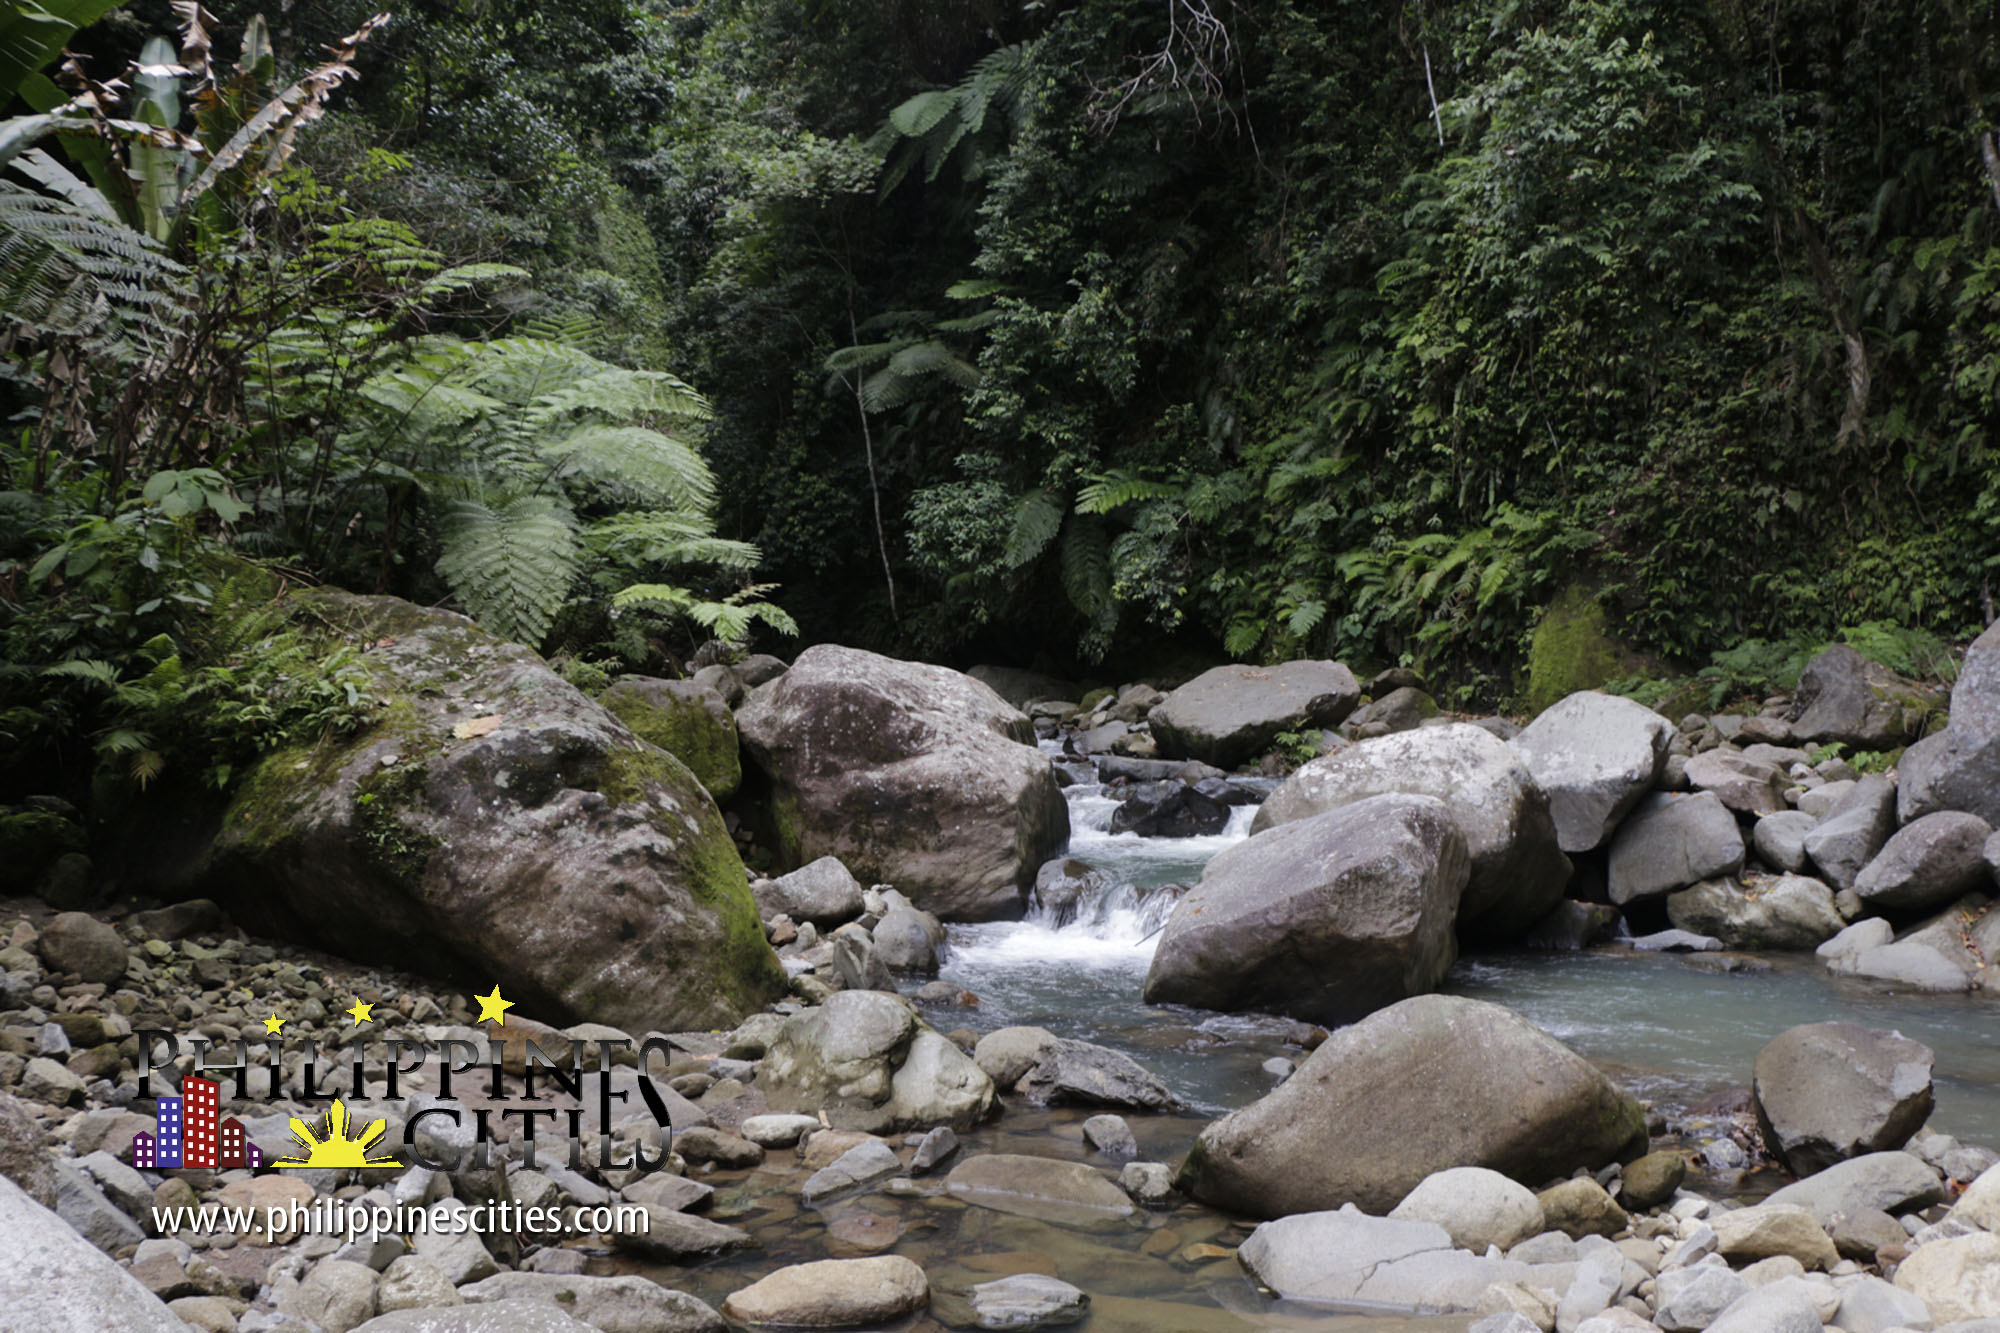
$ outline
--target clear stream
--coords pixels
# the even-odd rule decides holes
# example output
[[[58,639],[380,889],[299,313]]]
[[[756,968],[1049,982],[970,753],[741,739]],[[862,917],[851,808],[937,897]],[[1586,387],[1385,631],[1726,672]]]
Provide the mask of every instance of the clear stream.
[[[785,1263],[892,1251],[914,1259],[930,1274],[935,1298],[927,1314],[889,1326],[901,1332],[969,1326],[955,1291],[1016,1271],[1050,1272],[1092,1294],[1086,1333],[1157,1333],[1309,1328],[1325,1333],[1462,1333],[1471,1317],[1414,1318],[1303,1307],[1261,1297],[1231,1259],[1190,1247],[1235,1247],[1249,1226],[1192,1204],[1139,1217],[1128,1228],[1086,1233],[962,1204],[942,1193],[938,1176],[920,1180],[915,1195],[867,1194],[814,1210],[797,1203],[798,1177],[779,1152],[771,1170],[717,1174],[712,1216],[753,1231],[759,1247],[694,1266],[638,1269],[719,1305],[729,1293]],[[1175,1160],[1209,1119],[1263,1095],[1273,1082],[1260,1066],[1273,1055],[1302,1058],[1285,1020],[1146,1005],[1140,995],[1157,936],[1176,896],[1162,887],[1194,882],[1211,856],[1246,837],[1255,807],[1237,807],[1224,833],[1182,840],[1109,833],[1114,800],[1100,792],[1089,765],[1066,763],[1072,831],[1069,855],[1104,873],[1109,884],[1063,925],[1037,915],[1015,922],[954,926],[941,977],[979,998],[976,1010],[932,1005],[927,1016],[940,1029],[1032,1024],[1124,1050],[1159,1075],[1186,1104],[1181,1113],[1128,1117],[1146,1159]],[[1976,1143],[2000,1145],[2000,1002],[1959,996],[1912,996],[1829,974],[1808,958],[1771,957],[1769,969],[1721,973],[1699,970],[1684,958],[1608,949],[1582,954],[1482,954],[1460,961],[1443,989],[1509,1005],[1595,1062],[1643,1099],[1671,1114],[1748,1083],[1756,1050],[1789,1025],[1835,1018],[1899,1030],[1936,1050],[1937,1127]],[[1011,1108],[997,1123],[963,1136],[967,1152],[1014,1151],[1110,1165],[1083,1144],[1080,1125],[1089,1110]]]

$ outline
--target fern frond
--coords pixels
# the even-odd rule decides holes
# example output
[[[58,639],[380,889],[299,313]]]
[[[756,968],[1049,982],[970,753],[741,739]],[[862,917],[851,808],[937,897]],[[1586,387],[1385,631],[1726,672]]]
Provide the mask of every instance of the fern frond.
[[[1060,552],[1061,576],[1066,593],[1075,609],[1095,626],[1107,627],[1116,620],[1117,610],[1113,596],[1109,536],[1102,522],[1092,518],[1082,517],[1067,526]]]
[[[544,454],[562,463],[565,474],[582,476],[605,491],[657,507],[668,507],[685,512],[707,513],[716,498],[715,479],[699,453],[681,439],[639,426],[585,425],[543,445]]]
[[[576,577],[578,562],[574,515],[563,504],[543,494],[516,497],[493,509],[473,499],[455,504],[444,526],[437,569],[476,620],[499,635],[537,647]]]
[[[749,569],[761,562],[761,551],[753,544],[713,536],[708,518],[660,510],[627,511],[596,522],[585,531],[586,544],[606,555],[630,566],[690,564],[711,564],[729,568]]]
[[[1056,537],[1064,518],[1065,508],[1061,498],[1048,489],[1040,488],[1024,494],[1016,507],[1015,517],[1002,554],[1002,563],[1011,568],[1019,568],[1035,560]]]
[[[1087,515],[1105,514],[1131,503],[1143,500],[1178,498],[1182,488],[1172,484],[1136,478],[1121,472],[1112,472],[1095,477],[1079,491],[1075,507],[1077,513]]]

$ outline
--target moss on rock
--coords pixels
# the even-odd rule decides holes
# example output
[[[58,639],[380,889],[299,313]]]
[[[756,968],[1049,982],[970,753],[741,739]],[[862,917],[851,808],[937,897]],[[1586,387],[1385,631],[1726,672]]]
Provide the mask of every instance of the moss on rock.
[[[1527,704],[1530,714],[1538,714],[1570,694],[1599,687],[1611,679],[1633,674],[1634,656],[1608,632],[1608,618],[1598,594],[1581,584],[1572,584],[1546,608],[1534,632],[1529,650]]]
[[[598,701],[641,738],[678,758],[718,802],[728,800],[740,787],[742,775],[738,738],[733,715],[717,691],[690,681],[672,681],[626,676],[612,685]]]

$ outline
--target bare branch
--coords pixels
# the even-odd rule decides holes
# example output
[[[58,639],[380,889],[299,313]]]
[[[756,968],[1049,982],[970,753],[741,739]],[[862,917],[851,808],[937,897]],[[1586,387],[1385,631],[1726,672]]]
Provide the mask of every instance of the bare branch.
[[[1211,8],[1208,0],[1167,0],[1167,33],[1159,49],[1137,58],[1137,70],[1130,78],[1115,84],[1097,87],[1087,118],[1095,129],[1108,135],[1132,103],[1164,94],[1185,96],[1199,126],[1206,125],[1205,108],[1212,103],[1234,123],[1240,123],[1236,111],[1229,103],[1222,74],[1233,58],[1233,43],[1227,27]]]

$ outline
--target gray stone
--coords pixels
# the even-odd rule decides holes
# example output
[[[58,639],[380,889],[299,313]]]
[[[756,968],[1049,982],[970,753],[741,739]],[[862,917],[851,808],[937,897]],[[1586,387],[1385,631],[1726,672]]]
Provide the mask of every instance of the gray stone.
[[[1559,901],[1570,872],[1544,795],[1513,749],[1480,728],[1454,724],[1367,740],[1313,760],[1294,772],[1262,805],[1251,828],[1256,833],[1385,794],[1432,796],[1444,801],[1464,838],[1470,863],[1459,911],[1461,932],[1515,941]]]
[[[1935,1326],[1923,1301],[1913,1294],[1876,1277],[1863,1275],[1843,1290],[1833,1321],[1846,1333],[1888,1333],[1892,1330],[1901,1329],[1921,1333]]]
[[[1148,715],[1152,733],[1164,758],[1195,758],[1227,770],[1265,751],[1281,732],[1336,726],[1354,710],[1360,695],[1359,685],[1345,665],[1327,661],[1293,661],[1269,667],[1234,665],[1213,668],[1168,694]]]
[[[1615,1248],[1599,1248],[1583,1254],[1576,1268],[1574,1278],[1558,1301],[1556,1323],[1559,1330],[1575,1329],[1592,1317],[1606,1310],[1617,1298],[1624,1274],[1624,1258]]]
[[[982,1037],[977,1044],[972,1058],[1001,1091],[1012,1090],[1016,1083],[1038,1064],[1043,1054],[1057,1039],[1053,1033],[1041,1027],[1016,1026],[999,1029]]]
[[[76,1165],[87,1174],[113,1204],[142,1226],[148,1225],[154,1200],[153,1187],[136,1169],[100,1149],[77,1159]]]
[[[1933,911],[1986,884],[1989,874],[1983,850],[1993,831],[1980,817],[1962,812],[1942,811],[1922,816],[1897,831],[1859,874],[1852,887],[1870,907],[1912,911]]]
[[[1865,657],[1845,644],[1830,646],[1807,665],[1795,687],[1790,715],[1792,737],[1802,741],[1839,742],[1863,750],[1888,750],[1907,743],[1920,733],[1925,718],[1942,704],[1936,693]]]
[[[1698,1333],[1709,1326],[1723,1310],[1749,1292],[1748,1284],[1724,1264],[1686,1267],[1663,1272],[1658,1279],[1656,1325],[1669,1333]]]
[[[1589,691],[1570,695],[1545,711],[1509,742],[1547,796],[1562,851],[1585,852],[1601,846],[1632,808],[1658,780],[1673,731],[1664,718],[1629,699]]]
[[[1725,1308],[1705,1333],[1821,1333],[1822,1327],[1817,1305],[1805,1284],[1794,1279],[1778,1282],[1750,1291]]]
[[[1609,865],[1609,893],[1613,903],[1621,905],[1679,890],[1707,879],[1736,874],[1743,862],[1745,846],[1734,815],[1711,792],[1687,795],[1653,793],[1642,799],[1612,838]]]
[[[377,1308],[382,1313],[457,1305],[464,1300],[436,1264],[416,1254],[407,1254],[392,1261],[378,1283],[376,1295]]]
[[[1113,810],[1110,826],[1111,833],[1131,833],[1144,837],[1185,837],[1220,833],[1229,819],[1229,804],[1193,786],[1175,780],[1143,784],[1125,789],[1125,799]]]
[[[1176,1181],[1182,1190],[1213,1206],[1253,1216],[1306,1212],[1349,1201],[1375,1212],[1387,1212],[1432,1172],[1459,1165],[1484,1166],[1520,1180],[1538,1182],[1640,1154],[1647,1142],[1643,1112],[1633,1099],[1575,1054],[1509,1009],[1459,997],[1425,996],[1402,1002],[1334,1034],[1307,1058],[1291,1078],[1259,1100],[1206,1127]]]
[[[1975,814],[1991,825],[2000,825],[2000,624],[1989,628],[1969,647],[1950,697],[1947,727],[1909,746],[1899,764],[1898,815],[1903,824],[1935,811],[1958,810]]]
[[[1752,846],[1760,860],[1773,869],[1790,873],[1803,871],[1808,863],[1805,851],[1805,838],[1818,822],[1816,817],[1801,810],[1784,810],[1759,819],[1752,832]]]
[[[318,1262],[297,1286],[289,1290],[278,1303],[279,1310],[332,1333],[346,1333],[376,1316],[378,1274],[364,1265],[328,1257]]]
[[[1157,1208],[1167,1206],[1174,1196],[1173,1170],[1162,1162],[1128,1162],[1121,1170],[1118,1183],[1135,1201],[1147,1207]]]
[[[1808,1175],[1848,1158],[1900,1148],[1928,1117],[1933,1107],[1931,1049],[1900,1035],[1839,1022],[1794,1026],[1761,1049],[1754,1066],[1753,1097],[1768,1148],[1795,1172]]]
[[[1131,1058],[1109,1048],[1074,1039],[1056,1038],[1043,1046],[1035,1064],[1017,1080],[1014,1090],[1033,1105],[1069,1104],[1139,1110],[1161,1110],[1177,1104],[1165,1085]]]
[[[1892,943],[1853,954],[1838,970],[1901,983],[1921,990],[1937,992],[1962,991],[1983,984],[1993,986],[1986,960],[2000,956],[2000,914],[1989,910],[1992,900],[1982,894],[1972,894]]]
[[[2000,1319],[2000,1235],[1982,1231],[1959,1237],[1936,1240],[1916,1248],[1897,1268],[1894,1284],[1923,1300],[1934,1320],[1941,1322],[1982,1319]]]
[[[920,1267],[902,1256],[878,1256],[872,1258],[821,1261],[782,1268],[730,1296],[721,1308],[725,1317],[742,1323],[829,1328],[881,1324],[922,1309],[929,1300],[929,1284]]]
[[[896,1153],[881,1140],[871,1139],[850,1148],[833,1162],[810,1176],[802,1188],[801,1197],[807,1205],[815,1205],[837,1195],[901,1174],[904,1166]]]
[[[844,987],[850,991],[876,991],[894,994],[898,989],[895,981],[876,949],[871,935],[859,924],[851,923],[835,930],[832,941],[832,960]]]
[[[1145,982],[1145,1000],[1221,1010],[1271,1011],[1329,1025],[1350,1022],[1399,999],[1433,990],[1457,956],[1453,925],[1469,866],[1463,836],[1445,803],[1427,796],[1383,795],[1272,828],[1221,852],[1207,866],[1199,883],[1179,900],[1162,934]]]
[[[1948,1192],[1939,1173],[1909,1152],[1883,1150],[1837,1162],[1771,1194],[1765,1202],[1797,1205],[1806,1209],[1825,1227],[1832,1227],[1837,1216],[1867,1209],[1897,1214],[1946,1200]]]
[[[1984,1230],[2000,1233],[2000,1165],[1990,1167],[1969,1184],[1951,1212],[1953,1218]]]
[[[744,749],[771,780],[775,807],[786,812],[777,829],[779,856],[791,865],[832,854],[865,880],[895,884],[918,907],[951,921],[1018,915],[1039,867],[1068,841],[1068,812],[1048,757],[1035,748],[1030,721],[983,684],[944,667],[905,662],[829,643],[806,648],[785,674],[757,691],[737,716]]]
[[[1017,1154],[981,1154],[964,1159],[946,1178],[946,1190],[953,1196],[987,1208],[1066,1226],[1090,1229],[1119,1225],[1135,1211],[1131,1198],[1108,1178],[1085,1164]]]
[[[1669,896],[1667,904],[1669,918],[1677,928],[1720,939],[1727,948],[1800,951],[1815,948],[1844,929],[1845,924],[1835,907],[1833,891],[1816,879],[1789,874],[1744,885],[1732,879],[1710,880]]]
[[[1095,1150],[1109,1157],[1131,1159],[1138,1155],[1138,1147],[1130,1127],[1122,1117],[1107,1114],[1088,1117],[1081,1126],[1085,1140]]]
[[[827,1115],[834,1127],[879,1133],[944,1124],[966,1129],[992,1115],[997,1103],[994,1082],[968,1056],[918,1020],[913,1006],[901,997],[877,991],[843,991],[785,1021],[760,1068],[757,1083],[772,1111]]]
[[[1531,1190],[1499,1173],[1479,1167],[1455,1167],[1426,1176],[1389,1214],[1390,1219],[1432,1222],[1446,1229],[1456,1247],[1483,1254],[1490,1245],[1505,1250],[1544,1231],[1544,1215],[1540,1204]]]
[[[635,1205],[646,1209],[645,1225],[637,1229],[619,1230],[610,1238],[617,1248],[655,1259],[679,1260],[712,1255],[752,1244],[752,1237],[742,1230],[693,1215],[647,1205]]]
[[[185,1333],[185,1326],[156,1295],[9,1179],[0,1178],[0,1310],[9,1326],[45,1333]]]
[[[796,922],[811,921],[817,928],[830,929],[851,921],[863,912],[863,887],[836,856],[823,856],[787,874],[753,883],[752,889],[762,916],[788,915]]]
[[[60,1159],[55,1165],[58,1216],[86,1240],[107,1254],[115,1254],[122,1249],[134,1246],[146,1239],[146,1232],[134,1219],[112,1203],[74,1163]]]
[[[1894,937],[1894,931],[1888,922],[1877,916],[1856,921],[1816,948],[1816,955],[1832,969],[1837,971],[1846,970],[1845,965],[1862,953],[1890,943]]]
[[[405,1309],[381,1315],[358,1327],[355,1333],[594,1333],[590,1325],[571,1317],[555,1305],[539,1301],[517,1300],[479,1304],[464,1304],[440,1308]],[[291,1333],[283,1328],[276,1333]]]
[[[944,929],[933,915],[910,908],[898,906],[885,913],[873,932],[876,954],[891,971],[934,975],[939,971],[940,950],[945,937]]]
[[[1718,1253],[1731,1260],[1746,1263],[1784,1255],[1797,1260],[1808,1269],[1829,1269],[1839,1262],[1838,1254],[1821,1224],[1805,1209],[1791,1205],[1765,1203],[1724,1213],[1709,1219],[1718,1239]]]
[[[57,1200],[57,1184],[53,1158],[46,1133],[24,1103],[12,1095],[0,1093],[0,1174],[10,1179],[44,1208],[55,1208]]]
[[[124,922],[144,940],[178,941],[193,935],[221,933],[227,926],[226,913],[210,899],[198,898],[167,905],[159,909],[132,913]]]
[[[796,1113],[786,1114],[769,1114],[750,1117],[739,1126],[739,1132],[743,1137],[768,1149],[791,1147],[806,1135],[823,1127],[815,1116]]]
[[[1587,1176],[1580,1176],[1558,1183],[1539,1193],[1536,1198],[1547,1226],[1580,1241],[1589,1236],[1611,1237],[1626,1229],[1629,1221],[1627,1214],[1595,1179]]]
[[[1686,772],[1689,783],[1695,790],[1712,792],[1731,810],[1754,816],[1769,815],[1788,809],[1783,794],[1790,782],[1779,766],[1752,759],[1733,749],[1722,747],[1691,756],[1687,761]]]
[[[36,942],[36,947],[44,963],[53,972],[73,975],[85,982],[114,984],[124,976],[130,961],[125,943],[114,927],[85,912],[61,912],[44,925]]]
[[[1423,1304],[1440,1311],[1471,1310],[1483,1292],[1495,1283],[1526,1280],[1532,1272],[1527,1265],[1503,1259],[1483,1258],[1455,1249],[1448,1233],[1436,1224],[1366,1216],[1350,1205],[1337,1210],[1296,1213],[1260,1224],[1238,1250],[1238,1260],[1257,1281],[1285,1298],[1321,1302],[1373,1302],[1401,1305]]]
[[[1079,1289],[1055,1278],[1033,1273],[1022,1273],[972,1286],[969,1297],[980,1328],[991,1329],[1025,1329],[1074,1323],[1084,1318],[1090,1298]]]
[[[430,1204],[431,1225],[412,1234],[412,1253],[434,1264],[453,1287],[480,1280],[498,1271],[498,1266],[475,1230],[456,1216],[466,1210],[466,1205],[455,1197]],[[453,1230],[463,1224],[465,1230]]]
[[[248,931],[297,938],[357,960],[428,973],[447,957],[471,976],[503,978],[547,1022],[599,1021],[627,1031],[728,1028],[784,991],[786,974],[764,941],[748,884],[723,817],[693,774],[572,686],[527,647],[501,641],[458,614],[318,588],[284,600],[299,620],[366,651],[371,697],[389,702],[360,731],[268,755],[239,786],[202,872],[202,884]],[[499,720],[476,736],[456,734],[474,715]]]
[[[938,1126],[925,1133],[915,1146],[909,1169],[913,1175],[927,1174],[958,1151],[959,1141],[953,1130],[948,1126]]]
[[[688,1212],[707,1207],[715,1190],[708,1184],[662,1170],[647,1174],[627,1184],[621,1192],[625,1200],[646,1205],[650,1208],[676,1212]]]
[[[520,1272],[501,1273],[459,1289],[459,1297],[471,1304],[511,1301],[552,1303],[602,1333],[722,1333],[726,1326],[717,1312],[697,1298],[641,1276],[578,1276]]]
[[[1805,843],[1807,855],[1828,883],[1841,890],[1852,888],[1863,869],[1883,847],[1896,825],[1896,786],[1882,774],[1864,777],[1831,808],[1819,824],[1808,834]]]

